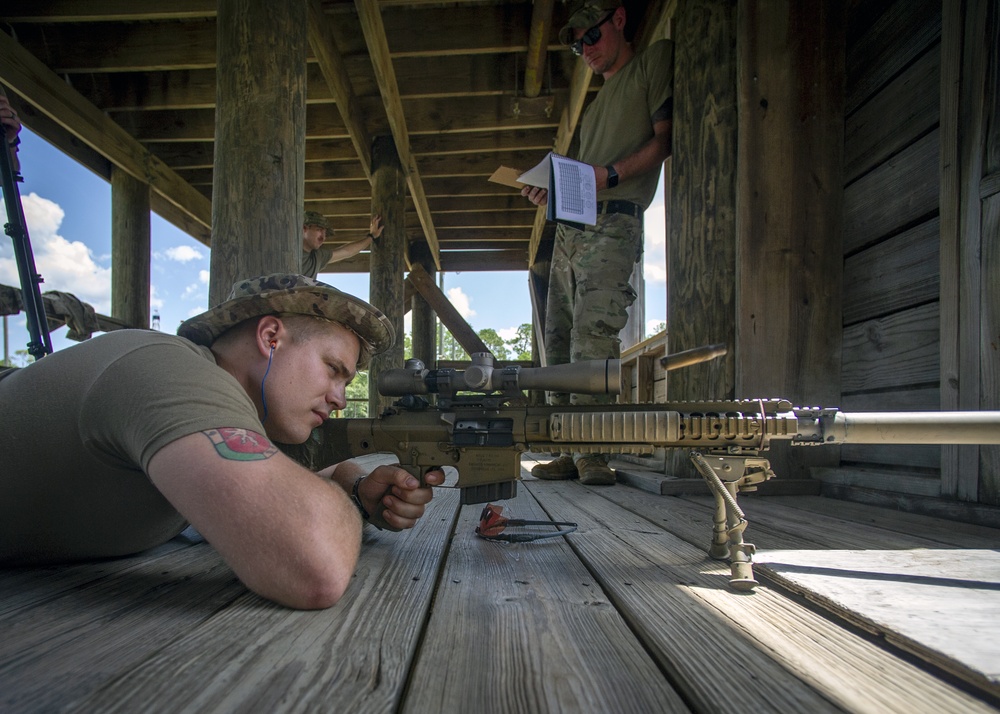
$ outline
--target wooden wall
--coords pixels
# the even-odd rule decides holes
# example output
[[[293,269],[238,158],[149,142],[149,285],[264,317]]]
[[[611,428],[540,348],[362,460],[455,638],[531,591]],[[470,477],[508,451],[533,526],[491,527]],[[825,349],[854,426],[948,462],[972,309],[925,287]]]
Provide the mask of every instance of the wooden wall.
[[[948,188],[959,183],[969,158],[982,155],[984,141],[968,135],[957,114],[963,93],[980,96],[980,118],[987,115],[991,101],[996,122],[996,74],[991,89],[984,80],[988,72],[968,69],[969,59],[985,55],[986,44],[969,43],[969,14],[996,15],[988,0],[968,3],[964,12],[938,0],[860,0],[849,5],[846,63],[842,389],[841,409],[851,411],[970,409],[996,408],[996,348],[981,348],[979,329],[989,328],[989,304],[997,299],[978,257],[996,253],[997,225],[991,232],[961,223],[962,190]],[[996,466],[987,463],[991,450],[974,449],[973,484],[962,489],[941,455],[962,451],[933,445],[885,447],[845,445],[840,470],[816,469],[831,495],[900,505],[909,509],[945,512],[944,499],[979,500],[980,489],[988,503],[995,501]],[[958,395],[958,382],[978,393],[961,404]],[[971,352],[982,358],[977,361],[950,356]],[[952,12],[949,31],[943,35],[943,21]],[[996,42],[994,38],[992,67],[996,68]],[[975,176],[977,193],[980,178],[989,168]],[[988,219],[987,197],[982,214]]]

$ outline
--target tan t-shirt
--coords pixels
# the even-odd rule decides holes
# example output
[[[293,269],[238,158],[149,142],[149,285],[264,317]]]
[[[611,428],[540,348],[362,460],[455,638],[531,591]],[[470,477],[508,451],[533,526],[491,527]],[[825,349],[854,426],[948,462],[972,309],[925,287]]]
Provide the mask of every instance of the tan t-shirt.
[[[607,81],[587,108],[581,121],[579,150],[574,158],[593,165],[605,166],[633,153],[654,137],[651,117],[673,93],[673,44],[668,40],[659,40],[636,56]],[[618,186],[599,192],[598,200],[627,200],[648,208],[656,191],[659,175],[659,167],[654,171],[622,181]]]
[[[237,427],[264,433],[251,399],[233,377],[217,365],[211,351],[177,336],[142,330],[114,331],[52,354],[0,380],[0,562],[52,562],[130,554],[164,542],[184,529],[186,522],[153,485],[144,472],[155,452],[178,438],[212,428]]]

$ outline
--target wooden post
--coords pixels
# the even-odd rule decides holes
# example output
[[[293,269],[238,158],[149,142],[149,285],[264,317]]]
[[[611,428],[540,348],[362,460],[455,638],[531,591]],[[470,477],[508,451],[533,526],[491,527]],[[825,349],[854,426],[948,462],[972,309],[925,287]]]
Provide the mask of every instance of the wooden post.
[[[740,3],[737,27],[739,114],[737,205],[736,387],[739,397],[780,396],[800,405],[839,405],[842,329],[844,81],[845,5],[837,0],[795,0],[784,3]],[[788,478],[808,477],[808,465],[838,465],[838,450],[781,449],[769,457],[776,472]]]
[[[112,299],[111,316],[120,319],[131,327],[148,329],[150,325],[150,276],[151,254],[150,225],[150,190],[148,184],[137,179],[114,165],[111,172],[112,200]]]
[[[677,352],[707,344],[735,342],[736,276],[736,170],[737,112],[735,43],[736,0],[681,0],[676,16],[672,174],[667,252],[668,276],[668,352]],[[667,396],[672,401],[734,397],[735,379],[733,350],[725,358],[667,373]],[[671,473],[695,475],[684,450],[673,449],[668,460]]]
[[[436,362],[437,349],[436,338],[436,315],[430,304],[415,290],[412,299],[411,333],[412,337],[412,357],[422,360],[427,367],[432,368]],[[433,260],[424,243],[416,243],[411,250],[411,261],[420,264],[433,281],[437,272]],[[417,254],[418,249],[423,255]]]
[[[210,305],[222,303],[236,280],[263,274],[300,271],[304,182],[307,16],[306,0],[219,0],[217,11],[217,95],[213,184]]]
[[[369,414],[375,416],[390,405],[394,398],[382,397],[376,391],[378,375],[385,370],[403,366],[403,347],[404,283],[406,238],[404,217],[406,189],[406,180],[392,136],[375,137],[372,146],[372,212],[381,216],[385,229],[371,252],[369,301],[385,313],[395,329],[396,342],[390,350],[374,358],[370,366],[369,387]]]

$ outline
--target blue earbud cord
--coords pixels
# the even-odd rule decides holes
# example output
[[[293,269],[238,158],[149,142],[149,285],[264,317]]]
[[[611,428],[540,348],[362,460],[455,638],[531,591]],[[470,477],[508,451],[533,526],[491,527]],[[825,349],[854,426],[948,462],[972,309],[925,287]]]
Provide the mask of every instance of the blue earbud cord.
[[[261,395],[263,410],[263,416],[261,420],[262,425],[266,421],[268,412],[265,393],[265,382],[270,369],[275,347],[273,344],[270,350],[267,368],[263,377],[262,376]]]

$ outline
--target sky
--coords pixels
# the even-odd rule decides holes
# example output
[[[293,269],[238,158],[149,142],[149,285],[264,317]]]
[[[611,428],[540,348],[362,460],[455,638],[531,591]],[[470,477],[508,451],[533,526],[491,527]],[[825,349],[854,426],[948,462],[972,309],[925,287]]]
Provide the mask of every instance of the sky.
[[[111,184],[23,127],[19,155],[23,179],[19,190],[37,272],[43,277],[42,291],[55,290],[72,293],[95,308],[99,314],[111,315]],[[159,316],[159,329],[173,334],[182,321],[208,308],[209,249],[154,213],[151,219],[151,315]],[[444,291],[459,312],[476,331],[492,326],[505,339],[512,338],[520,324],[532,322],[527,272],[463,272],[444,274]],[[662,180],[655,200],[646,214],[644,268],[646,283],[646,335],[652,334],[656,325],[665,321],[666,305]],[[22,364],[29,338],[24,313],[7,317],[6,338],[0,358],[7,356],[16,364]],[[350,274],[320,274],[320,279],[367,301],[369,288],[367,273]],[[0,238],[0,284],[20,287],[12,240],[5,233]],[[65,337],[65,326],[50,333],[54,351],[76,344]],[[7,223],[5,206],[0,201],[0,218]]]

